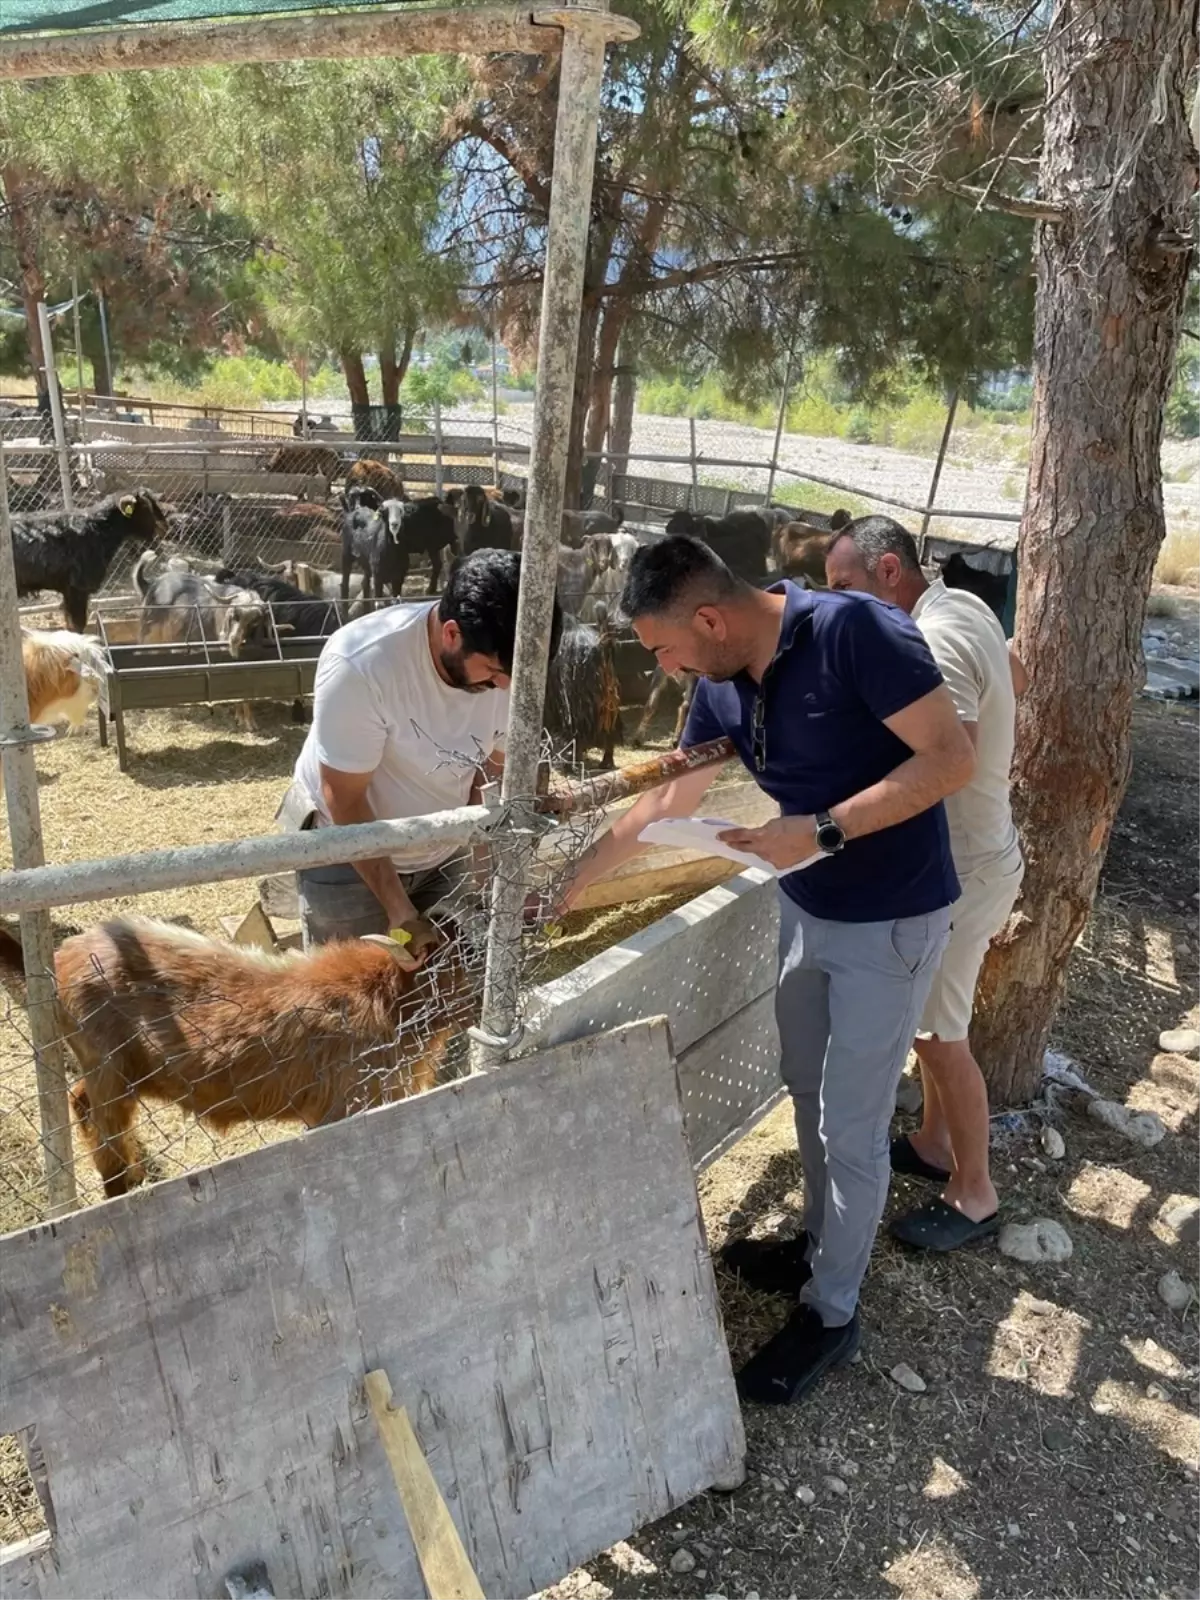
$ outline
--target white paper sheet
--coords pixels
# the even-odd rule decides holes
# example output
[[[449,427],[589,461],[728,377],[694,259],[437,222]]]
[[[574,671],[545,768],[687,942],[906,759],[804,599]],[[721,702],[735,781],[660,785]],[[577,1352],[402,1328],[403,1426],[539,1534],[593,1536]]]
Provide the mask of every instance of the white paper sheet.
[[[754,868],[776,877],[805,868],[821,857],[819,852],[797,866],[779,869],[758,855],[734,848],[720,841],[718,834],[746,825],[717,818],[705,817],[663,818],[646,826],[639,835],[640,840],[672,847],[692,849],[731,860],[747,868]]]

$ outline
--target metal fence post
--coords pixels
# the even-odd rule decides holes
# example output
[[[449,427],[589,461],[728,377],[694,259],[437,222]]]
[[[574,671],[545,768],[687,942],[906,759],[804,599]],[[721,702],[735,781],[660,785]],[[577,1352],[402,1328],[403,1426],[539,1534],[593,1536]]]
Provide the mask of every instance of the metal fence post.
[[[44,857],[34,746],[48,730],[32,730],[22,660],[17,591],[3,447],[0,443],[0,745],[3,780],[14,868],[41,867]],[[48,911],[33,911],[20,916],[31,1041],[34,1049],[43,1159],[51,1218],[75,1208],[76,1194],[67,1093],[66,1063],[57,1021],[52,930]]]
[[[923,559],[925,540],[934,509],[939,482],[953,427],[959,395],[957,387],[950,394],[946,420],[935,464],[927,499],[927,503],[920,530],[918,542],[920,553]]]
[[[689,454],[691,481],[688,509],[695,511],[698,497],[697,442],[696,420],[694,416],[689,416]]]
[[[519,823],[535,792],[542,739],[542,719],[555,588],[599,112],[607,39],[620,36],[623,19],[567,8],[547,16],[563,28],[552,189],[540,323],[538,371],[507,748],[501,797]],[[473,1031],[472,1065],[479,1071],[498,1065],[517,1041],[523,916],[533,845],[532,829],[518,829],[498,844],[480,1028]]]
[[[435,492],[438,496],[442,496],[444,492],[443,436],[441,420],[441,408],[440,401],[436,399],[433,402],[433,422],[435,465]]]
[[[790,391],[795,348],[795,338],[793,338],[787,358],[776,423],[772,453],[768,476],[765,500],[769,505],[773,493],[775,480],[778,469],[780,444],[785,424]]]
[[[73,322],[77,375],[80,434],[80,443],[86,443],[86,405],[81,334],[80,303],[78,271],[74,270],[72,276],[73,314]]]
[[[491,332],[491,385],[492,419],[493,475],[493,486],[500,487],[500,447],[498,401],[497,346],[496,330],[493,324]]]
[[[49,314],[45,303],[39,301],[37,311],[42,344],[44,364],[64,508],[69,512],[74,510],[70,463],[53,346]]]

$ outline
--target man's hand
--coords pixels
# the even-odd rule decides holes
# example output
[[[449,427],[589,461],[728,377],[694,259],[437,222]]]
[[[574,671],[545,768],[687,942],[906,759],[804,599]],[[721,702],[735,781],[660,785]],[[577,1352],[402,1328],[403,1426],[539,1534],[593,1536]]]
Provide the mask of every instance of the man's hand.
[[[815,835],[815,819],[811,816],[797,815],[776,818],[759,827],[729,829],[717,835],[720,841],[737,849],[758,855],[780,870],[798,867],[820,852]]]
[[[398,958],[401,966],[409,970],[415,970],[424,964],[428,957],[442,945],[443,937],[436,927],[423,917],[415,916],[389,931],[394,939],[397,933],[408,936],[407,940],[399,939],[394,940],[403,949]]]

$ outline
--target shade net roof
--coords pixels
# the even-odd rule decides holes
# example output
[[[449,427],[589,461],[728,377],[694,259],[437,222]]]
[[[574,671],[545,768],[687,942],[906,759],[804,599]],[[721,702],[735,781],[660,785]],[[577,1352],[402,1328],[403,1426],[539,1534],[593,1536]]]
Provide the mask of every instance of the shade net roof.
[[[175,22],[192,23],[208,20],[262,16],[323,9],[312,0],[0,0],[0,37],[49,31],[75,33],[94,28],[112,29],[142,24]],[[368,10],[376,6],[393,10],[397,3],[404,4],[406,0],[338,0],[336,10]],[[411,9],[421,9],[414,2]]]

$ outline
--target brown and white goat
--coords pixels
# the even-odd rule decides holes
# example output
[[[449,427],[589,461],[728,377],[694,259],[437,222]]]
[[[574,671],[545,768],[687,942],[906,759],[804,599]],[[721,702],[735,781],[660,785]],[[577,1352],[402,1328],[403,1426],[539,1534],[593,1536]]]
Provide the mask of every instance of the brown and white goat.
[[[222,943],[177,926],[138,917],[109,921],[65,940],[55,958],[60,1028],[83,1074],[71,1091],[72,1111],[109,1197],[145,1180],[144,1155],[132,1129],[139,1101],[168,1103],[196,1116],[218,1133],[240,1123],[291,1119],[309,1128],[431,1088],[449,1038],[467,1024],[469,1001],[462,967],[450,948],[416,971],[399,965],[400,947],[382,935],[331,943],[306,954],[279,955]],[[0,965],[21,972],[20,945],[0,928]]]
[[[21,629],[22,660],[29,704],[30,722],[52,723],[65,721],[75,728],[80,727],[96,701],[106,670],[106,657],[98,639],[67,630],[44,631]]]

